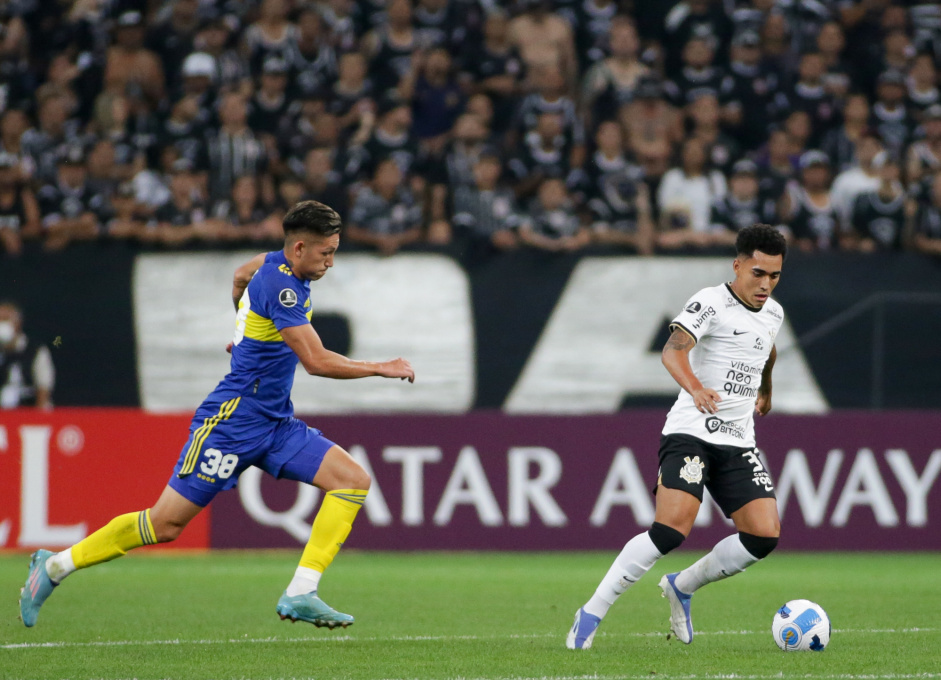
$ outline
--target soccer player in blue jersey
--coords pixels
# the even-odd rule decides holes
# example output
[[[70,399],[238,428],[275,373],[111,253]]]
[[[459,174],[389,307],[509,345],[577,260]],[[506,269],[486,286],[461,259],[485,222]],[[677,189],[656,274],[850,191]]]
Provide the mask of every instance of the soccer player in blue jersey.
[[[59,554],[42,549],[34,553],[20,600],[21,619],[27,627],[35,625],[40,607],[60,582],[72,572],[123,556],[127,551],[145,545],[173,541],[218,492],[234,487],[241,472],[253,465],[280,479],[284,478],[315,485],[326,492],[295,574],[275,608],[282,619],[300,620],[331,628],[353,624],[353,617],[330,608],[317,594],[320,578],[345,541],[371,484],[369,474],[342,448],[294,417],[290,394],[298,361],[310,375],[342,379],[376,376],[414,381],[414,370],[402,357],[386,362],[355,361],[326,349],[311,324],[310,282],[320,280],[333,265],[340,238],[341,221],[335,210],[313,200],[296,204],[284,217],[285,249],[257,256],[236,271],[233,294],[238,309],[230,372],[199,407],[191,423],[190,432],[168,484],[152,508],[115,517],[106,526]]]

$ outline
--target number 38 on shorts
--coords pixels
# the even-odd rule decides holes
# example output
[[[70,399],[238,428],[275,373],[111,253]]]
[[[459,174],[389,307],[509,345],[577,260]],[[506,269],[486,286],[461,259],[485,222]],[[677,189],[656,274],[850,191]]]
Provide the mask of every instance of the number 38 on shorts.
[[[230,477],[236,469],[239,458],[234,454],[224,454],[217,449],[209,448],[204,451],[201,457],[202,459],[198,469],[204,475],[211,477],[217,477],[221,479],[226,479]]]

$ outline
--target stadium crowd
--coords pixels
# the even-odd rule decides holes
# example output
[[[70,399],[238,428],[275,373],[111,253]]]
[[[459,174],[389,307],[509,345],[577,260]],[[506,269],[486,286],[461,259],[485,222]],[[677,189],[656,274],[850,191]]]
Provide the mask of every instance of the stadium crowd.
[[[571,252],[593,244],[643,253],[702,250],[733,242],[739,228],[757,222],[779,225],[801,250],[915,250],[941,255],[941,5],[910,0],[415,0],[6,0],[0,13],[0,257],[16,256],[30,242],[58,250],[78,241],[127,239],[163,248],[279,240],[281,215],[299,199],[318,199],[338,209],[348,226],[346,239],[389,255],[413,243],[442,244],[469,238],[494,251],[523,247]]]

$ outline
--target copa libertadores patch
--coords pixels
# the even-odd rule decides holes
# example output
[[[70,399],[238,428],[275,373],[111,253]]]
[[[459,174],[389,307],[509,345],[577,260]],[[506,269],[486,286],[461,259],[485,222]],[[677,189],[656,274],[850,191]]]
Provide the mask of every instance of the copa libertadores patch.
[[[296,293],[292,289],[286,288],[279,293],[279,301],[281,305],[287,308],[294,307],[298,301]]]

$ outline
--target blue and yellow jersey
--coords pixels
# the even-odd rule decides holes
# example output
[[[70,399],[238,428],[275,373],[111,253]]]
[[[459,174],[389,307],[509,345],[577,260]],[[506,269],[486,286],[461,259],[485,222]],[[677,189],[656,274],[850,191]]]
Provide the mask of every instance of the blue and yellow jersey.
[[[290,417],[294,412],[290,397],[298,358],[282,338],[280,331],[284,328],[309,324],[312,313],[309,282],[295,277],[282,251],[267,253],[263,266],[257,271],[247,287],[240,301],[232,352],[230,372],[218,385],[209,399],[239,394],[244,405],[250,399],[253,411],[274,418]]]

